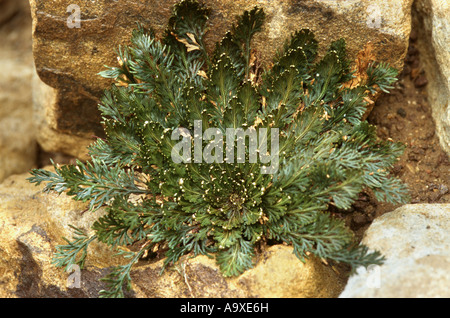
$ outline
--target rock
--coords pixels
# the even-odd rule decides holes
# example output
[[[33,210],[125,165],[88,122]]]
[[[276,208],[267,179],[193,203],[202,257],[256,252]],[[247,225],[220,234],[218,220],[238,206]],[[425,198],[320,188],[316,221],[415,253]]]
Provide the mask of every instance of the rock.
[[[423,74],[421,75],[420,75],[415,79],[414,84],[416,88],[421,88],[425,87],[428,83],[428,81],[427,77]]]
[[[56,105],[58,105],[57,101],[63,98],[60,91],[47,85],[35,74],[33,77],[32,84],[35,128],[38,133],[36,137],[40,147],[44,150],[48,152],[65,154],[76,157],[82,160],[86,160],[89,158],[87,148],[94,140],[90,137],[77,134],[71,134],[62,130],[59,130],[53,114],[57,113]]]
[[[26,180],[29,174],[9,176],[0,186],[0,298],[23,297],[49,297],[53,298],[76,297],[97,297],[99,291],[106,287],[98,280],[103,277],[115,266],[124,262],[122,257],[114,257],[108,247],[95,241],[90,244],[84,270],[69,273],[51,264],[56,245],[66,244],[62,237],[72,238],[71,224],[88,232],[92,223],[104,211],[86,212],[87,204],[73,201],[69,196],[42,193],[43,186],[37,187]],[[153,263],[142,259],[131,272],[133,291],[126,296],[139,298],[178,297],[337,297],[344,287],[344,275],[338,275],[333,269],[317,259],[312,257],[303,263],[298,260],[291,247],[277,245],[268,248],[260,255],[254,268],[249,270],[237,278],[223,278],[215,261],[205,256],[190,258],[186,257],[178,264],[173,267],[168,267],[160,277],[163,260]],[[71,279],[76,273],[79,279],[77,287]]]
[[[106,288],[97,280],[105,275],[109,267],[118,264],[119,259],[109,257],[109,249],[95,242],[88,250],[88,259],[86,268],[81,272],[82,278],[80,288],[73,288],[69,280],[69,274],[51,264],[56,245],[66,244],[62,237],[71,238],[73,234],[69,224],[88,230],[95,216],[90,213],[81,213],[86,209],[86,205],[75,201],[65,195],[43,194],[40,189],[27,181],[29,174],[9,176],[0,186],[0,298],[26,297],[38,298],[45,297],[55,298],[72,297],[96,297],[101,289]]]
[[[92,141],[92,135],[102,136],[103,131],[99,123],[100,119],[97,109],[99,98],[111,82],[101,78],[96,74],[104,69],[104,65],[115,66],[117,61],[115,51],[119,45],[129,43],[131,32],[137,22],[155,29],[159,36],[165,28],[173,6],[178,0],[149,1],[101,1],[80,3],[78,7],[69,7],[72,3],[68,1],[51,2],[43,0],[30,0],[32,9],[34,50],[35,62],[38,75],[44,83],[55,90],[49,99],[42,100],[37,108],[37,115],[43,119],[39,121],[50,128],[39,130],[39,140],[47,151],[61,151],[53,148],[60,143],[52,140],[60,135],[67,137],[65,149],[73,155],[78,155],[78,141],[83,139],[88,143]],[[322,51],[327,48],[331,41],[344,37],[347,41],[350,56],[353,60],[369,41],[373,42],[375,58],[380,61],[388,62],[401,70],[407,50],[410,28],[410,11],[412,0],[378,1],[361,0],[347,1],[300,0],[284,1],[280,0],[224,1],[205,0],[204,2],[212,11],[210,19],[210,31],[206,39],[210,51],[232,25],[236,16],[256,5],[263,7],[267,14],[267,18],[264,31],[255,38],[255,47],[261,54],[261,61],[266,65],[289,36],[295,31],[301,28],[311,28],[320,42]],[[80,17],[79,26],[74,19],[78,13]],[[68,136],[76,136],[72,142]]]
[[[3,8],[14,8],[15,16],[7,20],[3,20],[3,24],[0,30],[0,36],[2,43],[0,50],[0,65],[2,65],[2,75],[0,79],[0,182],[10,175],[24,172],[32,168],[36,160],[37,148],[32,114],[32,106],[31,81],[34,71],[34,67],[31,46],[31,22],[29,9],[23,5],[28,3],[24,0],[18,1],[0,1],[0,25],[6,11],[2,11]]]
[[[336,273],[317,258],[311,257],[303,264],[293,253],[293,248],[282,245],[275,245],[267,248],[258,258],[255,267],[234,278],[224,278],[214,260],[205,256],[198,256],[194,258],[185,258],[175,269],[167,270],[160,277],[159,274],[163,265],[163,260],[153,264],[141,266],[133,271],[132,278],[136,278],[133,284],[134,290],[139,297],[176,298],[184,297],[203,298],[331,298],[336,298],[343,289],[343,282]]]
[[[421,55],[421,62],[427,77],[427,87],[428,99],[431,105],[433,118],[436,124],[436,131],[440,141],[441,146],[446,153],[450,156],[450,51],[449,47],[450,39],[450,3],[446,1],[432,0],[417,0],[414,4],[412,12],[415,26],[417,24],[417,45]]]
[[[414,204],[401,207],[392,212],[383,215],[374,221],[365,234],[363,242],[371,249],[380,251],[387,259],[382,266],[375,266],[366,270],[360,268],[357,274],[350,277],[344,290],[339,297],[344,298],[354,298],[358,297],[367,298],[377,297],[386,298],[429,298],[433,297],[446,298],[450,297],[450,204]]]

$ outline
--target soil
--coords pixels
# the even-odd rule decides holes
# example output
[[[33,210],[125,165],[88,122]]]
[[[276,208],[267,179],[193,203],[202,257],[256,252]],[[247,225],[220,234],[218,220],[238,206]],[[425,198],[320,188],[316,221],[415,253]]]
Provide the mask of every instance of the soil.
[[[404,143],[406,147],[404,154],[392,170],[392,174],[401,179],[409,188],[411,199],[410,204],[423,203],[450,203],[450,161],[448,156],[442,149],[439,143],[438,137],[435,133],[435,124],[432,117],[431,108],[427,98],[426,88],[428,81],[426,75],[421,67],[419,50],[416,46],[416,34],[413,29],[410,39],[410,44],[403,72],[399,75],[399,80],[389,94],[381,95],[367,120],[377,127],[378,138],[385,139],[390,138],[395,141]],[[357,238],[362,239],[364,233],[375,218],[392,211],[399,206],[376,201],[371,193],[362,193],[351,209],[345,212],[341,211],[336,214],[340,217],[344,218],[348,226],[354,231]]]

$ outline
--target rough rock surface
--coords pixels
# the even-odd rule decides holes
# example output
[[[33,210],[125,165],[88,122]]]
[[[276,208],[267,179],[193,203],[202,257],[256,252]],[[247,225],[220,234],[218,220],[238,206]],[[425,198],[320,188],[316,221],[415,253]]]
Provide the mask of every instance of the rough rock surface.
[[[25,297],[49,297],[53,298],[74,297],[97,297],[99,291],[105,287],[99,279],[107,274],[113,266],[123,263],[123,258],[113,257],[108,247],[94,241],[89,248],[85,268],[79,272],[79,289],[70,278],[77,272],[67,273],[51,264],[56,245],[66,244],[62,237],[71,238],[72,234],[69,224],[73,225],[88,231],[92,222],[99,216],[85,211],[88,205],[74,201],[65,195],[48,194],[42,193],[42,186],[37,187],[26,180],[29,174],[9,176],[0,186],[0,298]],[[334,270],[317,259],[311,258],[304,264],[299,261],[292,252],[292,248],[280,245],[270,247],[261,254],[255,267],[237,278],[224,279],[214,261],[205,256],[185,259],[173,268],[169,268],[160,276],[162,260],[151,264],[144,260],[140,261],[132,271],[133,291],[127,294],[128,297],[314,297],[337,297],[344,287],[343,281]],[[98,214],[104,213],[99,209]]]
[[[446,298],[450,297],[450,204],[418,204],[414,205],[406,205],[376,219],[366,232],[363,242],[372,249],[380,251],[386,258],[386,262],[382,266],[369,268],[369,270],[359,269],[357,275],[351,277],[340,297],[345,298],[361,297],[368,298],[374,297],[389,298],[428,298],[433,297]]]
[[[37,140],[42,148],[47,151],[55,153],[61,153],[76,157],[82,160],[86,160],[89,158],[87,148],[94,140],[87,135],[83,137],[78,134],[73,134],[58,129],[56,125],[55,116],[58,112],[57,108],[58,100],[63,100],[63,93],[41,81],[36,73],[32,79],[33,102],[34,124],[37,135]],[[77,105],[75,102],[73,105]]]
[[[178,265],[171,269],[167,270],[159,277],[163,261],[139,267],[132,272],[132,278],[136,278],[133,284],[133,289],[138,297],[163,297],[174,298],[186,297],[193,298],[197,297],[204,298],[287,298],[330,298],[337,297],[344,287],[343,282],[331,268],[325,265],[318,259],[312,257],[305,263],[300,262],[294,254],[292,248],[284,245],[274,245],[266,249],[258,258],[255,267],[235,278],[224,278],[214,260],[204,256],[198,256],[194,258],[186,258]]]
[[[108,267],[114,265],[114,261],[107,257],[107,251],[102,245],[94,244],[89,252],[87,267],[82,273],[81,288],[71,288],[68,280],[69,274],[51,264],[56,245],[65,244],[63,237],[72,238],[72,230],[67,225],[71,224],[87,230],[93,219],[93,215],[88,213],[81,214],[86,208],[85,204],[78,203],[63,195],[59,196],[42,194],[41,189],[29,183],[26,179],[30,174],[22,174],[8,177],[0,186],[0,297],[4,298],[21,297],[31,297],[35,298],[46,297],[56,298],[65,297],[96,297],[100,289],[105,288],[98,281],[105,273]]]
[[[30,11],[26,0],[2,0],[0,4],[0,37],[2,41],[0,49],[0,64],[2,68],[2,74],[0,78],[0,182],[12,174],[25,172],[33,167],[36,157],[36,147],[35,132],[32,114],[33,110],[32,105],[31,80],[34,72],[34,67],[31,46],[31,26]]]
[[[39,77],[45,84],[54,89],[49,100],[40,101],[36,115],[43,117],[40,121],[47,128],[39,130],[39,143],[48,151],[66,151],[73,155],[80,156],[78,144],[81,138],[88,143],[92,141],[92,135],[102,136],[102,130],[99,124],[100,119],[97,110],[98,99],[111,82],[100,78],[96,74],[104,69],[104,65],[115,66],[116,60],[115,51],[119,45],[129,43],[130,34],[137,22],[153,27],[159,35],[165,27],[173,6],[178,0],[149,1],[88,1],[79,3],[80,23],[78,28],[74,23],[77,10],[66,10],[74,2],[70,0],[53,1],[30,0],[33,19],[33,34],[35,63]],[[412,0],[377,1],[367,0],[338,1],[308,0],[275,0],[229,1],[205,0],[206,5],[212,9],[210,20],[210,30],[206,41],[211,49],[219,41],[235,20],[235,16],[257,5],[264,8],[267,14],[267,18],[264,31],[255,38],[255,47],[261,54],[261,59],[264,65],[271,59],[276,51],[293,32],[301,28],[310,28],[315,32],[323,51],[332,41],[343,37],[347,40],[349,53],[353,59],[369,40],[374,44],[376,60],[388,62],[401,70],[407,49],[411,17],[410,13]],[[51,139],[61,136],[66,143],[71,142],[65,149],[54,149],[62,143]],[[76,136],[75,141],[65,140],[68,136]]]
[[[427,91],[432,110],[433,117],[436,124],[437,135],[439,136],[442,148],[450,155],[450,49],[450,4],[448,1],[432,0],[417,0],[414,4],[413,12],[414,22],[417,26],[418,34],[418,48],[421,54],[421,59],[423,68],[427,76],[428,82]]]

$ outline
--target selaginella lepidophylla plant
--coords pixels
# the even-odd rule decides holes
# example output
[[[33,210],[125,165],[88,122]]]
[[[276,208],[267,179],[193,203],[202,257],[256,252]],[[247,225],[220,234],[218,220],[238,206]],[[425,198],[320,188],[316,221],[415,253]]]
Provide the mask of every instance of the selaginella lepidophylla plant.
[[[130,287],[130,269],[144,254],[158,252],[165,256],[165,265],[174,264],[184,255],[205,254],[215,258],[224,276],[239,275],[254,265],[257,248],[264,242],[277,242],[291,245],[296,256],[303,261],[310,253],[321,258],[347,263],[354,267],[383,263],[383,256],[357,243],[343,221],[333,217],[327,212],[331,204],[340,209],[348,209],[363,190],[372,191],[378,200],[401,204],[407,200],[407,187],[389,174],[389,169],[403,152],[403,144],[377,140],[375,128],[362,119],[369,97],[380,91],[386,92],[396,80],[397,71],[382,63],[371,63],[357,85],[349,85],[355,78],[346,55],[344,39],[333,42],[324,56],[318,59],[318,44],[312,32],[306,29],[296,31],[275,58],[271,67],[264,70],[258,67],[257,55],[251,46],[253,36],[263,28],[265,13],[259,8],[244,12],[210,55],[204,43],[208,22],[208,9],[195,1],[187,0],[176,5],[164,36],[159,40],[152,31],[139,26],[132,34],[131,45],[118,49],[119,67],[109,67],[100,75],[117,80],[105,93],[100,106],[107,139],[98,139],[89,147],[90,161],[61,166],[54,163],[55,172],[39,169],[32,170],[31,183],[46,182],[45,191],[64,192],[76,200],[89,201],[90,210],[104,208],[107,212],[92,225],[95,234],[91,236],[76,227],[74,239],[56,248],[54,263],[58,266],[84,265],[89,243],[97,239],[129,259],[129,264],[117,267],[104,279],[109,287],[101,292],[103,297],[123,296],[123,285]]]

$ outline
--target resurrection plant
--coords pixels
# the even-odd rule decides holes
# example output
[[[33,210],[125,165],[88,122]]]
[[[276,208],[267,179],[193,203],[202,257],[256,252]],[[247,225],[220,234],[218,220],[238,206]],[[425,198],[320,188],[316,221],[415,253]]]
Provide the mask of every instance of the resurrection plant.
[[[105,214],[92,224],[93,236],[76,227],[74,238],[56,249],[54,263],[58,266],[84,265],[89,243],[97,239],[130,260],[127,265],[118,266],[105,278],[108,288],[100,292],[103,297],[123,296],[123,287],[130,287],[130,270],[143,256],[157,253],[165,257],[165,265],[174,264],[184,255],[204,254],[215,258],[224,276],[239,275],[254,265],[256,252],[262,244],[283,243],[291,245],[296,256],[304,261],[310,253],[321,258],[349,264],[354,267],[383,263],[383,256],[358,243],[343,221],[328,213],[330,205],[343,210],[350,208],[363,190],[371,191],[378,200],[393,203],[407,202],[407,188],[400,180],[391,176],[389,170],[403,152],[403,144],[377,139],[375,128],[362,119],[371,97],[378,92],[387,92],[396,80],[397,71],[385,64],[372,62],[357,82],[346,53],[344,39],[333,42],[324,56],[318,57],[318,44],[312,32],[306,29],[295,32],[276,55],[272,65],[263,70],[259,65],[257,53],[251,47],[252,39],[263,27],[265,13],[259,8],[244,12],[210,55],[205,45],[209,10],[195,1],[187,0],[176,5],[165,32],[161,38],[139,25],[132,35],[131,44],[118,50],[119,67],[109,67],[100,75],[117,81],[105,93],[99,106],[106,137],[95,141],[89,148],[90,161],[61,166],[54,163],[55,172],[39,169],[32,170],[31,183],[46,183],[44,190],[67,194],[76,200],[89,201],[90,210],[105,209]]]

